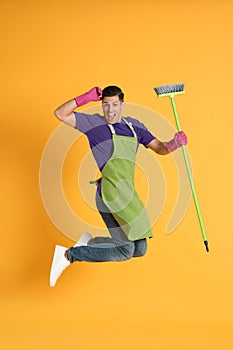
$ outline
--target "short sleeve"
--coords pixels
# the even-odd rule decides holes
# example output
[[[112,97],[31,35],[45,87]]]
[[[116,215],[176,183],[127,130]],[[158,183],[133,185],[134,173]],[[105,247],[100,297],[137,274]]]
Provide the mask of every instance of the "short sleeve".
[[[74,112],[76,123],[75,129],[76,129],[85,134],[90,130],[94,128],[103,124],[103,118],[98,114],[88,114],[84,113]]]

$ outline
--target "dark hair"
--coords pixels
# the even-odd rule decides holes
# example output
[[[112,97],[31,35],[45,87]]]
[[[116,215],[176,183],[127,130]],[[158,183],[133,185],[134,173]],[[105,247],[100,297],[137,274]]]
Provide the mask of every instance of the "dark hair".
[[[103,100],[104,97],[118,96],[120,101],[123,102],[124,102],[124,94],[120,88],[116,86],[108,86],[103,89],[102,94],[101,100]]]

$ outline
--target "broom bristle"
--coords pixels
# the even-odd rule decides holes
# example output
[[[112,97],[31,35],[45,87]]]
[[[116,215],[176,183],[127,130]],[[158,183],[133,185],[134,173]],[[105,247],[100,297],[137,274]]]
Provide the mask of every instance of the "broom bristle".
[[[184,84],[170,84],[172,85],[167,85],[156,87],[154,89],[157,95],[167,94],[180,92],[184,91]]]

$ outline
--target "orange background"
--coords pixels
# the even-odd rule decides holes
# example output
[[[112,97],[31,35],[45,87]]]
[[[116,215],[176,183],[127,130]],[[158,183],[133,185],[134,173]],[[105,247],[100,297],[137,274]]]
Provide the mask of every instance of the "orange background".
[[[5,349],[65,349],[69,347],[80,349],[174,349],[233,350],[233,340],[232,215],[232,84],[232,24],[233,4],[231,0],[213,1],[108,1],[3,1],[0,6],[1,52],[1,291],[1,305],[0,346]],[[189,138],[188,150],[193,164],[199,199],[210,245],[210,254],[205,252],[193,202],[181,224],[172,235],[165,235],[165,227],[174,203],[174,195],[168,196],[164,212],[154,228],[155,238],[150,241],[148,254],[143,258],[122,263],[92,264],[85,263],[75,264],[62,275],[55,288],[48,286],[50,266],[55,243],[70,245],[74,243],[60,233],[47,216],[41,200],[39,188],[39,169],[42,152],[49,137],[59,124],[53,116],[53,110],[64,101],[97,85],[102,87],[115,83],[123,88],[128,102],[142,105],[155,110],[173,122],[173,116],[168,99],[157,100],[153,90],[153,86],[185,82],[187,94],[177,99],[182,126]],[[162,159],[168,182],[172,183],[171,159]]]

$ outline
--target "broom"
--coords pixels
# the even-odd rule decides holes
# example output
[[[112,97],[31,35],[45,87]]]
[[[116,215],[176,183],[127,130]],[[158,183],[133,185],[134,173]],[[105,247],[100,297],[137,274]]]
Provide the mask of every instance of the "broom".
[[[184,94],[184,84],[170,84],[172,85],[167,85],[161,86],[154,88],[155,91],[157,95],[157,97],[164,97],[166,96],[170,98],[175,118],[175,120],[178,132],[182,131],[181,130],[180,124],[177,111],[176,109],[175,100],[175,96],[179,94]],[[184,145],[182,145],[182,149],[188,175],[194,200],[197,213],[200,225],[205,247],[207,252],[209,251],[208,243],[202,218],[200,209],[196,192],[193,179],[192,176],[191,169],[186,149]]]

